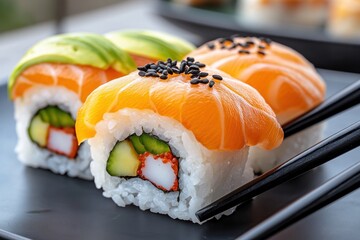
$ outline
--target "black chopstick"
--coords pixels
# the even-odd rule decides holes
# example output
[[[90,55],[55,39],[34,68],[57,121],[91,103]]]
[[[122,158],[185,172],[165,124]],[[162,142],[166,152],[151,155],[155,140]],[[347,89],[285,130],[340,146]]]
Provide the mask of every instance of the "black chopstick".
[[[303,173],[351,150],[360,145],[360,120],[354,124],[333,135],[301,153],[283,164],[267,172],[235,190],[209,205],[199,210],[196,214],[197,218],[201,221],[206,220],[222,212],[249,200],[255,196],[270,189]]]
[[[322,185],[294,202],[282,210],[275,214],[237,238],[238,240],[253,239],[251,240],[260,239],[264,239],[269,237],[280,231],[290,225],[331,203],[360,187],[360,162],[359,162]]]
[[[360,79],[354,83],[350,85],[338,93],[329,98],[317,107],[296,119],[288,123],[283,126],[284,133],[284,137],[290,136],[306,128],[311,126],[339,113],[360,103]]]

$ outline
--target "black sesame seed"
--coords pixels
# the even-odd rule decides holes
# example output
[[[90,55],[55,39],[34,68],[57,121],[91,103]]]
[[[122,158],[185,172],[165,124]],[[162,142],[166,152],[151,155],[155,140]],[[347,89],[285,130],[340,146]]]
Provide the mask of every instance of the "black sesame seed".
[[[158,66],[155,64],[151,64],[150,67],[152,69],[157,69]]]
[[[172,62],[172,66],[176,66],[177,64],[177,60],[176,60]]]
[[[158,70],[154,69],[148,69],[147,72],[151,72],[154,73]]]
[[[187,61],[194,62],[196,60],[192,57],[187,57]]]
[[[211,89],[214,85],[215,83],[212,79],[209,84],[209,86]]]
[[[152,76],[153,73],[151,72],[149,72],[144,75],[147,77],[148,77]]]
[[[209,83],[209,79],[205,78],[206,79],[202,79],[198,82],[205,84],[208,84]]]
[[[192,84],[197,84],[201,81],[197,78],[193,79],[189,82]]]
[[[214,43],[207,43],[207,47],[212,50],[216,47],[215,46]]]
[[[199,78],[199,75],[197,74],[193,74],[189,77],[192,78]]]
[[[190,66],[194,64],[192,61],[187,61],[187,66]]]
[[[239,50],[238,53],[243,54],[249,54],[251,53],[247,50]]]
[[[144,77],[146,74],[146,72],[144,71],[139,71],[138,74],[139,76]]]
[[[202,63],[198,62],[195,62],[195,64],[201,68],[205,67],[206,65]]]
[[[171,76],[173,74],[173,70],[169,67],[168,66],[167,71]]]
[[[153,74],[150,76],[155,77],[159,77],[159,74],[155,73],[151,73]]]
[[[169,63],[173,62],[172,61],[171,58],[168,58],[167,61]]]
[[[173,66],[172,70],[174,73],[179,74],[180,73],[179,69],[178,69],[174,67]]]
[[[185,71],[185,67],[187,63],[186,61],[182,61],[180,65],[179,71],[181,72],[181,73]]]
[[[159,62],[159,67],[163,68],[167,68],[166,67],[164,64],[160,63]]]
[[[248,40],[250,41],[246,41],[246,44],[250,45],[254,45],[256,43],[254,41]]]
[[[164,80],[168,78],[167,75],[162,75],[161,74],[160,79],[164,79]]]
[[[140,67],[137,67],[138,70],[142,71],[146,71],[148,69],[144,66]]]
[[[206,72],[200,72],[199,75],[200,77],[204,77],[208,76],[208,73]]]
[[[192,64],[192,66],[191,64],[189,68],[192,69],[199,69],[199,66],[195,64]]]
[[[257,53],[264,56],[267,54],[263,51],[258,51]]]
[[[213,78],[219,80],[223,80],[222,76],[218,75],[212,75]]]
[[[231,50],[236,48],[237,46],[238,45],[234,43],[227,49]]]
[[[261,49],[265,49],[266,47],[262,45],[259,45],[258,48]]]
[[[146,64],[144,67],[147,69],[149,69],[151,65],[152,64]]]
[[[167,70],[163,70],[162,73],[164,75],[168,75],[168,71]]]
[[[196,69],[192,69],[188,71],[188,74],[199,74],[200,72],[201,71]]]

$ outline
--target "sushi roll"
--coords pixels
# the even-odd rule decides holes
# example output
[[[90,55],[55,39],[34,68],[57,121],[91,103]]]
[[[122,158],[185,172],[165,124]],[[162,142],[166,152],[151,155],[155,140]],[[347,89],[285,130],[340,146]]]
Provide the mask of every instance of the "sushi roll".
[[[318,105],[324,100],[326,88],[325,83],[316,71],[312,64],[307,61],[301,54],[283,45],[273,42],[267,38],[253,38],[249,37],[245,38],[235,36],[231,37],[218,39],[207,43],[190,53],[200,61],[213,67],[223,71],[235,78],[248,84],[257,89],[274,111],[279,122],[282,126]],[[282,145],[278,148],[272,151],[266,151],[256,148],[251,148],[249,161],[256,172],[261,173],[287,160],[320,140],[322,136],[322,130],[323,126],[320,124],[310,128],[298,134],[285,139]]]
[[[148,63],[159,61],[165,61],[169,58],[176,60],[181,60],[186,55],[190,52],[195,49],[194,45],[184,40],[174,36],[165,33],[153,31],[145,30],[126,30],[122,31],[111,32],[104,35],[107,38],[120,48],[125,51],[131,56],[138,66],[144,65]]]
[[[333,0],[331,5],[330,12],[327,25],[327,28],[331,35],[342,38],[356,38],[360,39],[360,0]]]
[[[242,21],[250,25],[271,26],[277,26],[286,24],[307,27],[317,27],[325,23],[328,9],[328,0],[238,0],[239,15],[241,20]]]
[[[130,204],[138,205],[140,209],[168,215],[173,218],[198,222],[195,212],[200,208],[229,192],[254,177],[245,169],[249,146],[257,145],[266,149],[271,149],[282,143],[283,133],[274,113],[257,91],[248,85],[234,79],[219,70],[209,68],[191,58],[180,62],[172,61],[152,63],[140,68],[140,70],[103,85],[91,93],[79,111],[76,126],[78,143],[88,140],[93,158],[91,169],[97,188],[102,188],[104,196],[110,198],[118,205],[123,207]],[[162,75],[155,73],[153,69],[161,69]]]
[[[78,109],[82,105],[89,93],[102,84],[126,74],[136,69],[136,65],[128,54],[119,49],[102,35],[84,33],[53,36],[42,41],[33,46],[24,56],[17,65],[10,76],[8,87],[9,96],[15,102],[15,115],[18,140],[16,150],[19,160],[28,166],[45,168],[60,174],[67,174],[72,177],[78,177],[88,179],[93,179],[89,169],[90,157],[89,145],[85,143],[78,146],[75,130],[75,122]]]

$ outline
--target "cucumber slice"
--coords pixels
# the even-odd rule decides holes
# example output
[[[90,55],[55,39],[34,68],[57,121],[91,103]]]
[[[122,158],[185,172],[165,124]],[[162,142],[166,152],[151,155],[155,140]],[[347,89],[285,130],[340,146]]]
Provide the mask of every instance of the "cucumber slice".
[[[144,146],[146,150],[147,151],[153,154],[159,154],[163,153],[170,152],[170,150],[169,146],[165,142],[154,137],[146,133],[144,133],[140,136],[140,140],[141,142]]]
[[[106,169],[108,173],[112,176],[126,177],[137,176],[137,172],[140,162],[137,154],[132,144],[129,140],[123,140],[125,141],[118,142],[110,153],[107,163]]]
[[[28,132],[30,139],[41,147],[45,147],[46,145],[48,132],[49,124],[43,121],[40,115],[37,115],[33,117],[30,123],[28,130]]]
[[[129,137],[135,149],[138,154],[142,154],[146,152],[145,146],[141,143],[140,138],[140,137],[136,135],[133,135]]]
[[[50,124],[51,126],[58,127],[73,127],[75,126],[75,122],[72,118],[70,114],[66,112],[55,106],[48,106],[48,107],[41,109],[38,113],[43,121]]]

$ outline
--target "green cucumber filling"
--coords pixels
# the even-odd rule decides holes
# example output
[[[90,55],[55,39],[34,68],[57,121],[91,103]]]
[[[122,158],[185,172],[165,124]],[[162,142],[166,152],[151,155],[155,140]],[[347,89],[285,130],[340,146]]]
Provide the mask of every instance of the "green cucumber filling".
[[[75,158],[77,151],[77,143],[75,133],[75,120],[71,117],[70,113],[66,112],[58,107],[56,106],[47,106],[47,107],[40,109],[32,118],[28,128],[28,134],[31,141],[35,143],[39,146],[47,149],[58,154],[64,155],[70,158]]]
[[[148,180],[161,190],[168,191],[178,191],[178,161],[176,157],[174,157],[169,146],[165,141],[161,140],[154,136],[144,132],[141,136],[133,135],[122,141],[117,142],[109,155],[106,168],[107,172],[112,176],[123,177],[139,177],[143,179]],[[159,178],[160,175],[165,176]]]

